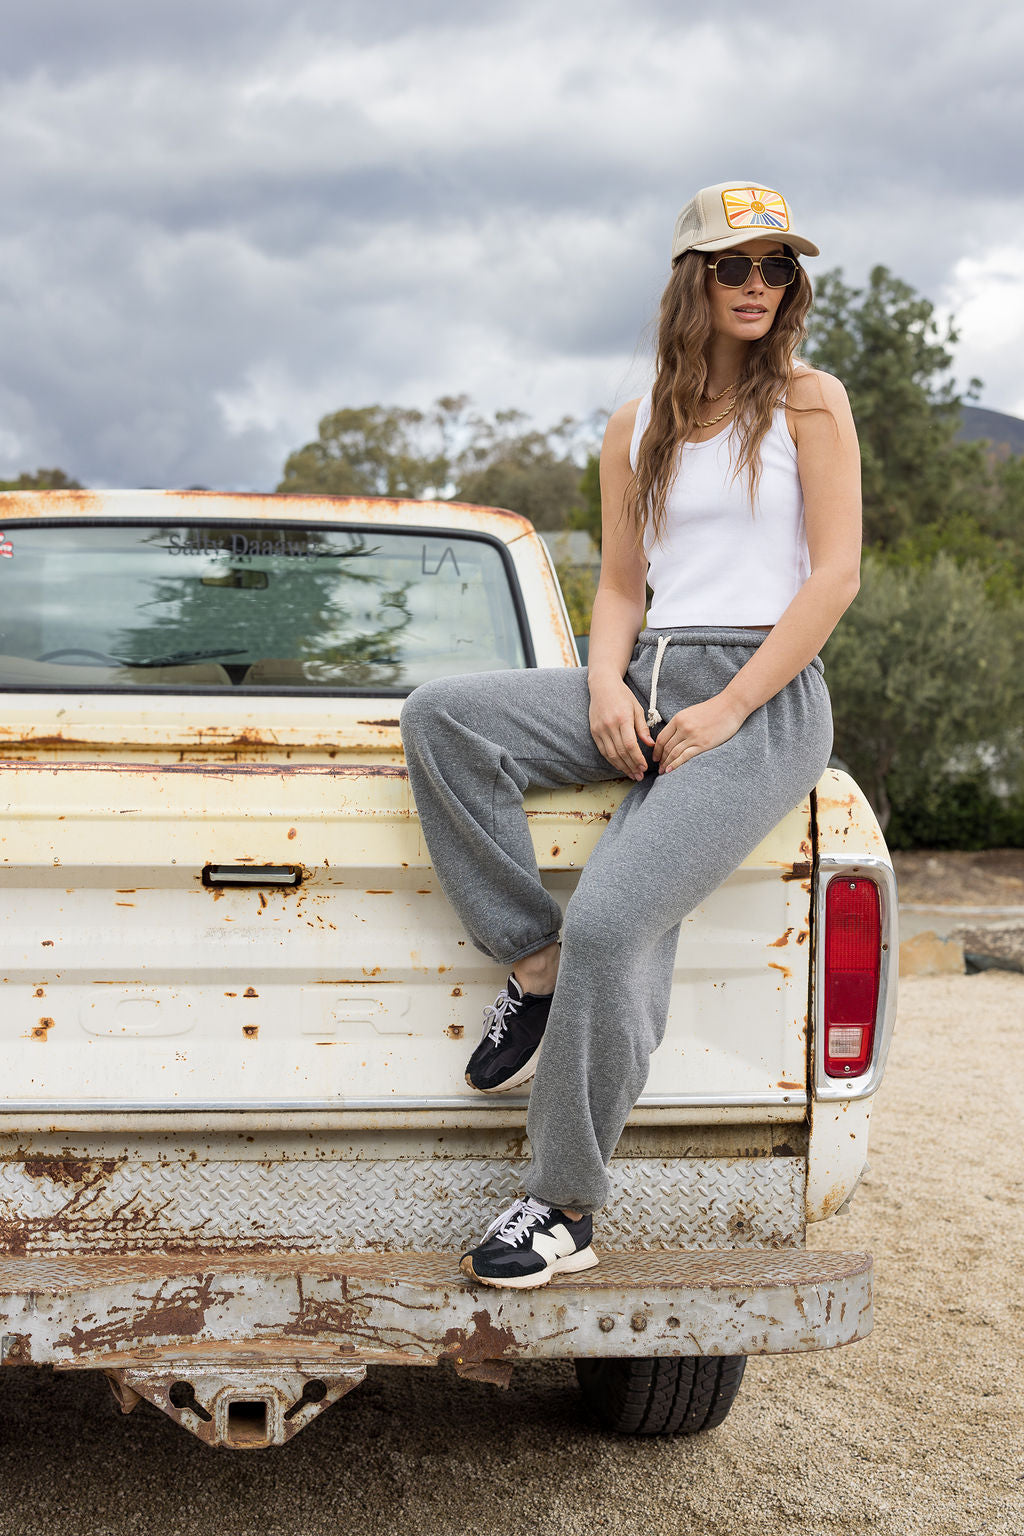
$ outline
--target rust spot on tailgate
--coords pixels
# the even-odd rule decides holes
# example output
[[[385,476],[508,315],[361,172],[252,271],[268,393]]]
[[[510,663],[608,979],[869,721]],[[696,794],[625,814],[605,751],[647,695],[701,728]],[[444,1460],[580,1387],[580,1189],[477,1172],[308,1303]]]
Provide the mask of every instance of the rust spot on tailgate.
[[[8,1334],[4,1336],[1,1363],[7,1365],[30,1364],[32,1360],[31,1351],[31,1340],[29,1335],[19,1334]]]
[[[832,1185],[819,1204],[820,1219],[826,1219],[837,1211],[844,1201],[847,1191],[845,1185],[841,1180]]]
[[[198,1335],[205,1327],[206,1311],[212,1300],[213,1277],[207,1274],[197,1277],[194,1284],[183,1286],[176,1280],[166,1280],[165,1285],[172,1290],[169,1297],[158,1293],[151,1298],[147,1309],[135,1314],[130,1306],[109,1321],[90,1328],[75,1325],[57,1341],[57,1348],[66,1348],[76,1355],[92,1354],[145,1343],[151,1340],[184,1338]]]
[[[747,1209],[741,1205],[730,1215],[728,1222],[728,1230],[734,1243],[748,1243],[752,1240],[756,1225]]]
[[[789,926],[780,937],[770,943],[768,947],[782,947],[788,944],[789,938],[793,931],[793,927]]]
[[[808,862],[794,862],[790,869],[782,871],[782,879],[786,881],[807,879],[811,873],[811,864]]]
[[[119,1165],[115,1159],[90,1160],[66,1157],[25,1159],[20,1165],[29,1177],[49,1180],[54,1183],[69,1185],[79,1185],[105,1179],[115,1172]]]
[[[17,1217],[0,1215],[0,1254],[12,1257],[19,1257],[25,1255],[27,1251],[28,1234]]]
[[[396,717],[392,718],[385,718],[377,720],[359,720],[356,724],[374,727],[385,728],[397,727],[399,724],[399,719]]]
[[[488,1312],[482,1310],[472,1313],[472,1327],[468,1329],[449,1329],[445,1333],[440,1354],[441,1358],[450,1358],[458,1375],[467,1379],[487,1382],[500,1387],[508,1387],[514,1361],[506,1358],[508,1351],[516,1348],[517,1341],[512,1330],[506,1327],[495,1327]]]
[[[243,995],[246,998],[255,998],[259,996],[258,992],[254,988],[250,986],[245,991]]]
[[[54,1020],[50,1017],[42,1017],[36,1026],[31,1030],[31,1038],[42,1040],[46,1040],[50,1029],[54,1026]]]
[[[388,778],[408,780],[406,767],[380,764],[277,764],[236,762],[224,764],[193,761],[170,763],[89,760],[53,762],[39,762],[15,759],[0,759],[0,766],[24,772],[53,772],[115,773],[119,779],[131,774],[153,775],[162,774],[220,778],[270,776],[286,778],[298,776],[316,776],[338,778]],[[57,745],[56,740],[33,738],[33,745]],[[67,740],[60,744],[88,746],[94,744]],[[5,733],[0,726],[0,740]]]

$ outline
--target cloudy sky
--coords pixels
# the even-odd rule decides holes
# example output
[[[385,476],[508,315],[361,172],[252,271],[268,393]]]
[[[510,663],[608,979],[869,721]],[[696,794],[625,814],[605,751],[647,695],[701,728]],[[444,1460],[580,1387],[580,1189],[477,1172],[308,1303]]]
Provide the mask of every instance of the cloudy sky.
[[[89,484],[272,488],[288,451],[314,436],[319,417],[334,408],[378,402],[425,406],[442,393],[468,392],[481,407],[519,406],[543,425],[618,403],[646,386],[645,332],[666,276],[674,215],[697,187],[735,177],[779,188],[824,255],[808,269],[841,267],[852,282],[881,261],[960,321],[957,376],[984,379],[983,405],[1024,416],[1024,182],[1018,164],[1024,133],[1024,7],[1006,0],[860,0],[855,7],[762,0],[699,7],[680,0],[505,0],[500,6],[441,0],[32,0],[3,0],[0,57],[0,477],[56,464]]]

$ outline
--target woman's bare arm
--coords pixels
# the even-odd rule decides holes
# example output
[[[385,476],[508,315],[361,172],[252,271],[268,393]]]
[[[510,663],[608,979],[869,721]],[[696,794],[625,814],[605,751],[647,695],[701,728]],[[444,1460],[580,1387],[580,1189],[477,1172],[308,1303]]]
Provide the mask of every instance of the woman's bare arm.
[[[604,756],[625,775],[637,780],[643,777],[647,765],[637,739],[653,745],[642,707],[623,681],[645,613],[647,563],[635,540],[632,521],[622,515],[632,474],[628,453],[639,401],[632,401],[615,411],[608,423],[601,452],[600,467],[602,506],[602,558],[600,580],[594,603],[589,648],[588,677],[591,699],[590,723],[595,742]]]

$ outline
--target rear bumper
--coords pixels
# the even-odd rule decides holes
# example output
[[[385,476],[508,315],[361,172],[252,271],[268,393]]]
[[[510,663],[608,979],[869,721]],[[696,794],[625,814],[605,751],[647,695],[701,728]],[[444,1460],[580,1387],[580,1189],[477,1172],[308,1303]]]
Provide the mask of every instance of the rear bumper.
[[[654,1251],[602,1255],[598,1268],[526,1292],[475,1287],[460,1273],[456,1253],[320,1254],[73,1255],[0,1258],[0,1317],[3,1363],[116,1370],[139,1365],[287,1365],[314,1357],[337,1366],[380,1364],[430,1365],[448,1358],[461,1374],[499,1380],[515,1360],[564,1357],[771,1354],[836,1347],[867,1336],[872,1327],[872,1261],[869,1254],[750,1249],[710,1251]]]

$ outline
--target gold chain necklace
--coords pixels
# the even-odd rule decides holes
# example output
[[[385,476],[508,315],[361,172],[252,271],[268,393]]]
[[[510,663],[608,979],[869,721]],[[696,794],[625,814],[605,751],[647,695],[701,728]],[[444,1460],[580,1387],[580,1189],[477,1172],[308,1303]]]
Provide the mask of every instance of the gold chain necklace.
[[[731,402],[724,410],[705,422],[696,422],[698,428],[703,430],[720,421],[734,408]],[[735,384],[728,386],[716,396],[707,398],[709,404],[715,403],[728,393],[735,389]]]

